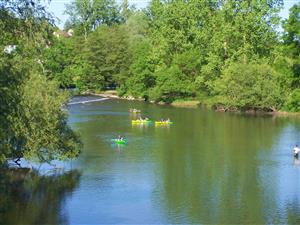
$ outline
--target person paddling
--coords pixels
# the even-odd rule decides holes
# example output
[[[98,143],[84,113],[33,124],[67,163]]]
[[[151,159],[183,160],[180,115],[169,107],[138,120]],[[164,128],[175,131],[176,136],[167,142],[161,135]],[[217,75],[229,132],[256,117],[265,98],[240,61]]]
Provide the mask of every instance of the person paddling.
[[[124,140],[124,136],[123,138],[120,134],[118,137],[118,140]]]
[[[294,157],[298,157],[300,149],[299,149],[298,145],[295,145],[294,150],[293,148],[294,152]]]

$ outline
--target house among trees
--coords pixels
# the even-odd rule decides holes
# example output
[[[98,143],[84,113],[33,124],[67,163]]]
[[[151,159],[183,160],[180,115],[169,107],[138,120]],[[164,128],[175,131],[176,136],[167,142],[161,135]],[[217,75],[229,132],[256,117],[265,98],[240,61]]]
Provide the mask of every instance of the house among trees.
[[[4,51],[5,53],[10,54],[15,50],[16,50],[16,45],[7,45],[6,47],[5,45]]]
[[[58,38],[63,37],[67,38],[72,36],[74,31],[73,29],[69,29],[67,32],[62,30],[58,30],[54,32],[53,31],[53,35],[57,37]]]

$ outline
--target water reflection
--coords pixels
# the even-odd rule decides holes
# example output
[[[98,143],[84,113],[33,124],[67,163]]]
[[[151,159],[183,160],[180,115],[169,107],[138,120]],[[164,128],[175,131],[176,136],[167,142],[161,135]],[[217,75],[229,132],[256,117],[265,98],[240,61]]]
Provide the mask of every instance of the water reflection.
[[[112,101],[93,104],[84,109],[72,108],[72,112],[86,123],[73,123],[83,135],[85,148],[76,165],[85,170],[81,187],[70,203],[70,212],[71,222],[92,223],[165,223],[230,224],[300,224],[299,173],[298,161],[293,159],[292,146],[300,140],[299,120],[288,118],[263,117],[218,113],[196,109],[181,109],[151,105],[140,102]],[[168,118],[174,121],[174,125],[169,127],[141,126],[132,126],[128,108],[140,108],[144,115],[148,115],[151,119]],[[128,140],[128,145],[118,154],[108,140],[119,134],[124,135]],[[95,200],[90,203],[90,196]],[[88,216],[82,217],[80,213]]]
[[[295,167],[299,166],[299,158],[298,157],[294,157],[293,163]]]
[[[63,211],[63,206],[66,199],[78,185],[80,177],[80,173],[75,170],[58,175],[46,176],[40,176],[37,172],[33,172],[28,169],[21,169],[5,170],[0,170],[0,224],[67,224],[68,222],[68,216]]]
[[[281,211],[282,215],[278,215],[278,209],[287,202],[276,201],[277,196],[283,196],[275,190],[288,190],[282,186],[274,190],[265,191],[275,185],[281,175],[276,173],[271,178],[269,174],[260,173],[264,171],[271,172],[275,169],[266,162],[271,158],[273,149],[278,148],[274,145],[287,124],[281,120],[270,120],[262,118],[221,115],[210,114],[187,116],[184,123],[191,124],[184,132],[173,132],[157,152],[157,159],[160,163],[160,169],[156,173],[161,175],[162,196],[163,208],[172,223],[196,223],[233,224],[247,223],[254,224],[262,224],[268,221],[272,223],[287,223],[285,211]],[[294,213],[293,218],[299,218],[300,214],[296,210],[289,213]],[[295,206],[299,207],[300,201],[295,201]],[[294,189],[289,192],[300,194]],[[274,216],[278,216],[278,220],[272,220]],[[273,160],[283,160],[274,157]],[[172,140],[182,140],[176,142]]]

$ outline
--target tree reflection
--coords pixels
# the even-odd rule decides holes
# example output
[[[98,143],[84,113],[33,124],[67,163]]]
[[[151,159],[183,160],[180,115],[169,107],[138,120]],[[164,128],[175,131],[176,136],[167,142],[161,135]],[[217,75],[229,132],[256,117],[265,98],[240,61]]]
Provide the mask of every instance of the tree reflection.
[[[196,117],[188,116],[190,127],[180,133],[172,133],[172,137],[168,138],[162,148],[157,151],[161,167],[158,173],[162,175],[163,198],[164,208],[170,216],[171,223],[191,223],[236,224],[241,223],[263,224],[266,220],[263,201],[264,191],[260,179],[259,171],[260,167],[259,155],[269,151],[286,124],[282,120],[236,116],[220,115],[216,116],[209,114]],[[176,142],[171,140],[181,140]],[[270,204],[275,203],[270,200]]]
[[[0,224],[63,224],[67,223],[68,218],[65,217],[62,212],[62,205],[67,196],[70,195],[77,186],[81,175],[78,171],[74,170],[63,174],[48,176],[40,176],[37,172],[33,172],[26,168],[21,169],[7,170],[0,171]]]

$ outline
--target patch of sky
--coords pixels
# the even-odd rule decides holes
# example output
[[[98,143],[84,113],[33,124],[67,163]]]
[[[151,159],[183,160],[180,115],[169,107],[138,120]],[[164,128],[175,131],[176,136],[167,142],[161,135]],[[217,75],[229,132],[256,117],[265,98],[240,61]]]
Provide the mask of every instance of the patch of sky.
[[[51,0],[51,1],[48,8],[53,13],[56,18],[57,16],[57,24],[60,29],[63,29],[64,24],[67,20],[68,16],[64,14],[65,9],[65,5],[70,3],[73,1],[71,0]],[[295,4],[299,3],[300,1],[300,0],[284,0],[284,6],[280,13],[280,16],[285,19],[287,18],[289,13],[289,9]],[[150,1],[151,0],[129,0],[129,4],[133,5],[137,8],[141,9],[147,7],[147,6]],[[122,3],[122,0],[116,0],[117,3]]]

